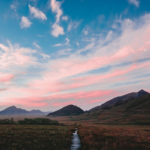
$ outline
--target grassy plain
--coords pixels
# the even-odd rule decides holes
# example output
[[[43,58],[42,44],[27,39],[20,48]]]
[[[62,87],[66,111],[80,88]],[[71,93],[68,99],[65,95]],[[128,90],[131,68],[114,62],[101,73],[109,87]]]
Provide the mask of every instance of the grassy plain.
[[[80,150],[150,150],[150,125],[127,124],[123,124],[119,122],[115,124],[114,124],[110,122],[108,123],[99,121],[99,118],[92,119],[88,118],[88,119],[83,119],[83,116],[86,118],[87,113],[83,115],[77,116],[63,117],[55,117],[55,120],[57,120],[62,123],[70,124],[75,124],[79,125],[80,124],[82,126],[78,126],[79,134],[81,142],[81,146]],[[54,120],[54,117],[50,119]]]
[[[150,150],[150,125],[134,125],[120,124],[116,125],[110,124],[103,124],[97,119],[87,119],[83,120],[79,117],[75,116],[70,116],[68,117],[47,117],[53,120],[57,120],[61,123],[63,123],[67,126],[42,125],[44,126],[38,125],[0,125],[0,149],[3,150],[14,150],[12,149],[19,150],[69,150],[71,145],[72,135],[73,129],[78,126],[78,131],[81,142],[81,146],[80,150]],[[14,117],[14,120],[18,121],[17,120],[26,118],[27,116],[5,116],[1,116],[1,119]],[[41,116],[28,116],[30,118],[35,118]]]
[[[79,129],[79,134],[81,141],[81,145],[82,145],[80,150],[149,150],[150,148],[150,127],[148,126],[143,127],[137,126],[116,126],[101,125],[97,126],[85,126],[80,126]]]
[[[70,149],[72,134],[72,130],[71,132],[72,127],[64,126],[44,125],[0,125],[0,149],[3,150],[68,150]]]

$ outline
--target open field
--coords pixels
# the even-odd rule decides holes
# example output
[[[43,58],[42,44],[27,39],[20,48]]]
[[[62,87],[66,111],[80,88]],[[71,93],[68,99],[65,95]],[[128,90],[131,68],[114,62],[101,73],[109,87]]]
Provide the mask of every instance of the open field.
[[[150,127],[147,127],[148,129],[136,128],[130,126],[126,127],[116,126],[111,127],[102,125],[104,126],[95,127],[93,126],[85,127],[83,126],[79,127],[79,134],[81,141],[81,149],[79,150],[148,150],[150,149]]]
[[[126,124],[127,123],[123,124],[122,122],[116,122],[114,123],[112,119],[112,122],[105,122],[104,120],[100,120],[99,118],[92,119],[90,118],[86,118],[87,114],[88,113],[78,116],[68,116],[54,117],[40,116],[20,115],[0,115],[0,119],[8,119],[6,118],[10,119],[12,118],[15,120],[13,121],[23,120],[24,118],[28,118],[32,119],[37,118],[47,118],[52,120],[56,120],[67,125],[71,125],[76,124],[74,123],[80,124],[84,126],[104,126],[102,125],[106,126],[113,127],[113,125],[118,125],[129,127],[131,126],[132,127],[135,125],[135,127],[141,128],[142,127],[147,127],[147,125],[142,125],[142,126],[138,124]],[[110,113],[110,117],[111,119],[111,115]],[[140,118],[136,119],[139,120],[139,119]],[[149,120],[148,117],[147,120]]]
[[[69,131],[73,128],[72,127],[62,126],[56,126],[52,125],[48,126],[49,125],[16,125],[0,125],[0,149],[3,150],[69,150],[69,148],[71,144],[72,135],[72,131]]]
[[[66,126],[46,125],[0,125],[0,149],[4,150],[8,149],[13,150],[13,149],[18,150],[22,149],[27,150],[36,150],[40,149],[49,150],[68,150],[71,145],[72,134],[75,128],[78,127],[78,132],[81,142],[81,146],[80,150],[150,150],[150,125],[123,125],[100,124],[98,120],[94,119],[84,120],[80,120],[76,121],[69,118],[71,117],[45,117],[53,120],[57,120],[61,123],[66,124]],[[13,120],[23,119],[28,116],[15,116]],[[31,116],[27,118],[35,118],[40,116]],[[1,116],[1,119],[12,117],[12,116],[7,117]]]

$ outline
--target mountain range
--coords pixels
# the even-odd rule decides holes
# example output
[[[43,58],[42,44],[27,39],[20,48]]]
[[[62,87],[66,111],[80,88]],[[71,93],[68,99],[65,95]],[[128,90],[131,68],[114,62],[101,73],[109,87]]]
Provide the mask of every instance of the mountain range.
[[[24,109],[18,108],[14,106],[10,106],[12,107],[9,107],[1,111],[0,110],[0,115],[47,115],[49,113],[51,112],[43,112],[39,110],[34,110],[28,111]]]
[[[141,121],[145,121],[149,120],[150,116],[150,109],[149,111],[150,105],[150,93],[147,92],[143,90],[139,90],[141,91],[129,93],[121,96],[116,97],[106,102],[99,106],[97,106],[89,110],[84,112],[82,109],[74,105],[69,105],[62,108],[54,112],[43,112],[39,110],[34,110],[28,111],[24,109],[18,108],[14,106],[9,107],[2,111],[0,111],[0,115],[38,115],[57,116],[74,116],[80,120],[97,119],[98,119],[100,123],[107,123],[118,122],[128,122]]]

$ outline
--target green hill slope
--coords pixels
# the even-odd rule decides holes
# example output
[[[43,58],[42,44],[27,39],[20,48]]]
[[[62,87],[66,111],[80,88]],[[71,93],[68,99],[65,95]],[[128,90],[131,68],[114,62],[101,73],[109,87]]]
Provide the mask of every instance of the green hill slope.
[[[131,98],[130,100],[126,101],[117,102],[112,106],[108,108],[103,108],[90,112],[88,112],[80,116],[80,119],[84,120],[85,119],[97,119],[97,122],[100,123],[118,124],[150,124],[150,94],[149,94],[136,98]]]

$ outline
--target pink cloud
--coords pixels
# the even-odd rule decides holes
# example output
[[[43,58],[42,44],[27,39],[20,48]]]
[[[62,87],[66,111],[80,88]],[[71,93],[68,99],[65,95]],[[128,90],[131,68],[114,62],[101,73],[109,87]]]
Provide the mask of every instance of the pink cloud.
[[[76,103],[74,102],[76,101],[69,101],[71,102],[66,102],[62,103],[64,102],[59,103],[61,102],[53,103],[52,106],[64,106],[72,104]]]
[[[100,80],[109,79],[115,77],[116,77],[127,74],[127,73],[132,71],[136,69],[142,68],[142,67],[150,65],[150,63],[146,63],[138,66],[137,65],[133,65],[130,67],[126,69],[120,70],[116,70],[107,74],[101,75],[94,75],[86,77],[76,78],[71,79],[75,82],[72,82],[76,84],[76,83],[86,85],[98,82],[102,81]]]
[[[2,44],[0,44],[0,48],[6,52],[10,51],[9,50],[9,48]]]
[[[13,79],[16,77],[12,74],[4,74],[0,72],[0,82],[9,82]]]
[[[7,40],[9,47],[4,46],[6,45],[0,44],[0,48],[3,50],[0,57],[1,58],[0,60],[1,68],[3,68],[7,67],[7,69],[11,67],[14,67],[15,65],[15,69],[17,66],[22,66],[23,68],[27,66],[36,64],[37,58],[31,55],[37,52],[36,51],[29,48],[22,48],[18,46],[20,45],[12,45],[10,41]]]
[[[0,92],[7,90],[7,88],[0,88]]]
[[[72,98],[76,99],[89,98],[95,98],[105,96],[110,94],[114,91],[110,90],[103,91],[101,90],[97,90],[93,91],[86,91],[82,92],[70,93],[54,94],[53,95],[40,97],[34,96],[22,98],[9,98],[10,101],[10,99],[18,102],[20,101],[39,102],[45,100],[52,100],[67,99]]]
[[[13,92],[17,92],[24,93],[24,96],[28,96],[26,95],[33,97],[33,95],[41,97],[41,95],[51,92],[51,96],[47,96],[48,99],[52,97],[56,99],[63,98],[61,99],[70,98],[75,98],[90,97],[95,96],[95,97],[100,94],[104,94],[111,91],[103,92],[98,91],[86,92],[73,93],[61,94],[58,93],[61,92],[64,90],[68,90],[86,86],[96,83],[101,83],[105,84],[109,82],[116,83],[114,82],[120,81],[127,78],[123,77],[120,77],[132,71],[149,65],[149,63],[145,63],[147,64],[137,65],[132,65],[131,67],[124,69],[118,70],[118,69],[103,75],[94,75],[86,76],[78,78],[73,78],[66,80],[68,82],[62,81],[64,82],[60,81],[52,82],[50,85],[50,82],[44,83],[46,82],[42,83],[41,81],[36,83],[37,84],[32,84],[27,88],[16,89],[12,89]],[[58,94],[52,94],[55,93],[56,93],[57,92]]]
[[[0,102],[0,106],[11,106],[15,104],[11,102]]]
[[[87,91],[83,92],[71,93],[61,94],[50,96],[52,99],[64,99],[73,98],[77,99],[88,98],[95,98],[100,97],[111,94],[113,91],[112,90],[100,91],[102,90],[98,90],[94,91]]]
[[[106,101],[103,99],[99,99],[101,100],[93,100],[88,102],[89,104],[94,103],[96,103],[102,101]]]
[[[42,102],[38,102],[26,101],[25,98],[23,102],[23,99],[19,98],[21,99],[18,99],[14,101],[13,102],[13,98],[10,102],[9,100],[6,102],[0,102],[0,106],[8,106],[17,105],[21,105],[25,107],[43,107],[47,106],[47,103]]]
[[[47,106],[47,103],[19,103],[25,107],[43,107]],[[17,102],[17,104],[18,104],[18,103]]]
[[[82,77],[73,78],[72,76],[82,73],[85,73],[91,70],[99,68],[107,65],[112,64],[112,65],[121,62],[125,61],[124,62],[138,59],[146,56],[146,53],[144,53],[144,49],[150,47],[149,42],[148,44],[147,40],[149,37],[149,29],[147,26],[135,31],[137,30],[132,30],[129,32],[124,32],[123,34],[118,40],[124,44],[122,44],[122,48],[118,49],[118,47],[110,53],[101,55],[94,55],[94,54],[90,57],[85,58],[80,56],[80,57],[73,55],[69,58],[60,59],[51,61],[50,67],[52,71],[47,71],[42,74],[43,78],[34,80],[28,85],[32,88],[39,87],[39,91],[44,92],[59,92],[63,90],[76,88],[92,84],[98,82],[102,82],[102,80],[107,80],[110,78],[114,79],[113,78],[124,75],[134,70],[140,68],[137,66],[131,66],[130,68],[122,70],[116,70],[112,72],[107,73],[103,75],[93,76],[95,75],[88,75],[88,74]],[[111,45],[107,48],[113,48],[113,45],[115,45],[119,43],[116,41]],[[139,36],[136,35],[141,35]],[[131,38],[132,40],[129,39]]]
[[[4,100],[9,104],[13,104],[13,105],[17,104],[28,107],[45,107],[49,105],[50,104],[52,106],[62,106],[76,103],[80,104],[90,100],[100,98],[114,94],[112,90],[100,91],[102,90],[97,90],[93,91],[89,91],[81,92],[72,93],[56,94],[49,96],[38,97],[34,96],[26,97],[20,98],[22,97],[16,98],[18,97],[11,97],[3,99]],[[66,102],[57,102],[57,100],[68,101]],[[4,105],[4,102],[0,104],[0,105]],[[71,100],[71,99],[75,99],[76,100]],[[47,102],[42,102],[45,101]],[[81,101],[82,99],[82,103]]]
[[[149,18],[143,26],[138,27],[138,29],[133,28],[136,22],[129,20],[124,21],[124,26],[122,26],[122,35],[115,40],[110,42],[108,45],[102,46],[107,40],[107,39],[100,40],[99,44],[94,47],[95,43],[93,42],[84,48],[76,51],[76,53],[66,57],[48,60],[47,62],[42,63],[38,62],[38,57],[32,55],[37,51],[27,48],[21,48],[17,45],[12,46],[9,41],[9,48],[2,44],[0,44],[0,49],[2,49],[2,54],[0,57],[0,63],[3,69],[6,69],[5,72],[0,74],[0,82],[9,82],[15,78],[18,72],[26,72],[28,73],[26,69],[32,67],[37,66],[45,71],[37,73],[35,77],[26,76],[22,76],[21,80],[14,85],[11,85],[7,91],[7,93],[5,90],[2,98],[16,103],[21,103],[29,106],[30,104],[35,105],[47,106],[47,102],[41,103],[46,100],[51,104],[57,105],[61,105],[63,103],[58,103],[56,102],[62,99],[65,100],[75,99],[76,101],[81,100],[93,103],[99,99],[103,99],[104,96],[112,95],[112,90],[108,90],[111,84],[115,84],[117,82],[126,80],[127,82],[137,69],[137,74],[141,74],[144,72],[148,72],[150,64],[145,62],[139,63],[132,65],[128,67],[113,68],[107,72],[100,74],[93,75],[89,73],[89,71],[110,65],[115,66],[122,63],[127,62],[133,61],[144,58],[148,57],[150,54],[149,48],[150,50],[150,33]],[[58,23],[61,15],[60,3],[55,0],[53,0],[51,4],[53,11],[57,14],[56,19]],[[82,52],[84,52],[88,50],[90,52],[85,56],[79,54]],[[99,86],[94,88],[94,84]],[[7,72],[8,70],[13,72],[9,73]],[[143,51],[147,48],[147,52]],[[72,92],[74,91],[81,91],[79,92]],[[55,103],[52,101],[55,100]],[[96,90],[101,89],[103,90]]]
[[[79,60],[80,61],[75,60],[69,61],[64,60],[51,63],[53,64],[49,67],[51,67],[52,71],[48,72],[46,72],[43,74],[44,76],[43,80],[37,80],[33,81],[30,85],[32,86],[37,85],[42,85],[54,82],[63,78],[69,77],[74,75],[89,71],[95,69],[99,68],[105,65],[111,64],[112,63],[124,59],[122,58],[127,58],[127,56],[133,55],[136,53],[143,51],[143,48],[138,48],[140,49],[135,50],[129,46],[127,46],[119,50],[114,54],[111,56],[103,56],[91,58],[91,59],[87,61],[83,61]],[[56,70],[57,68],[57,72]]]

